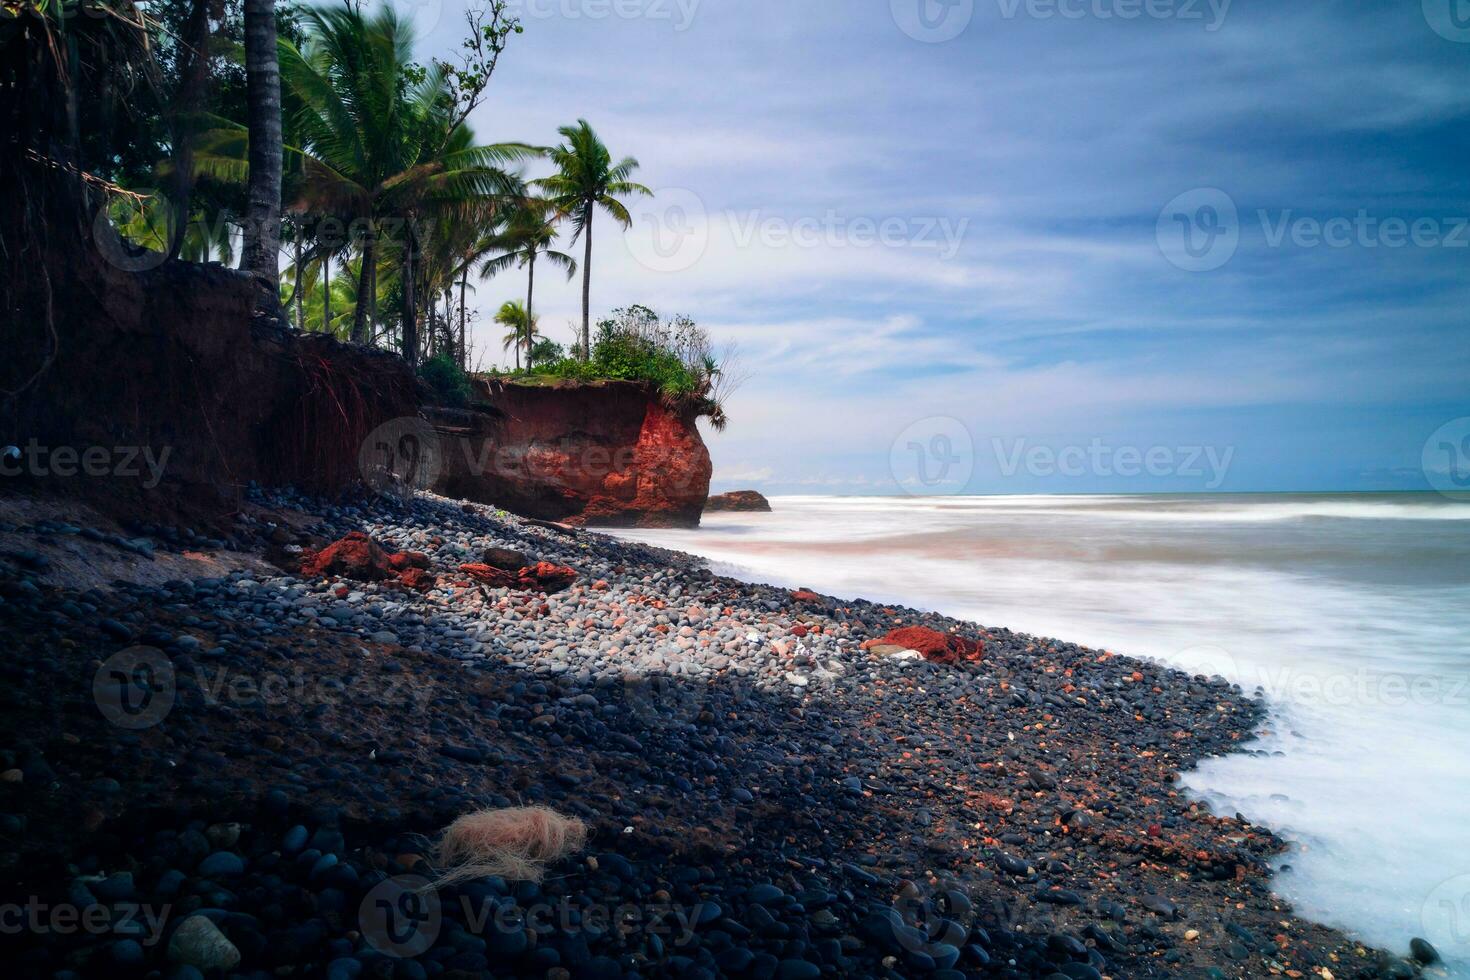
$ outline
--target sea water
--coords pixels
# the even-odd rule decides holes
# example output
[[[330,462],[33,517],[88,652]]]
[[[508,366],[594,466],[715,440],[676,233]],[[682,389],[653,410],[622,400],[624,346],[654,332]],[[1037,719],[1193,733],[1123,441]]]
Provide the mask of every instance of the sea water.
[[[1299,913],[1403,954],[1412,935],[1429,938],[1462,976],[1470,977],[1470,504],[1430,494],[859,497],[778,497],[771,513],[713,513],[694,531],[626,531],[622,536],[706,556],[716,571],[739,578],[942,611],[953,616],[1166,662],[1194,673],[1217,674],[1267,698],[1272,717],[1245,752],[1206,761],[1183,777],[1187,788],[1216,810],[1268,825],[1290,843],[1273,886]]]

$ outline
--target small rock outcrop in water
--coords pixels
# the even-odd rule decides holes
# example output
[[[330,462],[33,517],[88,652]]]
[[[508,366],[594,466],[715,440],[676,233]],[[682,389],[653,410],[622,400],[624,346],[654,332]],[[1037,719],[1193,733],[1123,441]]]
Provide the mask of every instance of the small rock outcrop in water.
[[[712,467],[693,412],[670,409],[647,384],[619,381],[582,383],[530,384],[494,381],[477,383],[477,397],[487,407],[481,412],[430,411],[438,446],[438,471],[432,489],[446,496],[493,504],[526,517],[596,526],[694,527],[704,509]]]
[[[768,512],[772,510],[769,501],[761,494],[752,490],[743,490],[730,492],[709,497],[704,508],[705,512],[718,511]]]

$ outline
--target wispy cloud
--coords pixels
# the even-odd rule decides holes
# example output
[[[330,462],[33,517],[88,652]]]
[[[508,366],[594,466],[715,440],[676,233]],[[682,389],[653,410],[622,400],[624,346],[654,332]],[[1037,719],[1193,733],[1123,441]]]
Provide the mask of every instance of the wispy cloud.
[[[995,5],[977,4],[971,25],[948,44],[920,44],[898,29],[885,4],[703,1],[682,31],[652,19],[538,17],[512,43],[476,125],[486,138],[553,142],[557,125],[587,116],[617,152],[639,157],[641,178],[660,193],[627,234],[601,223],[593,259],[596,310],[637,302],[694,315],[722,340],[738,341],[753,377],[731,401],[732,426],[710,439],[720,481],[862,490],[890,482],[889,444],[907,424],[933,415],[960,418],[981,442],[993,434],[1078,442],[1100,433],[1131,444],[1197,442],[1238,447],[1233,486],[1406,485],[1428,431],[1470,409],[1470,289],[1464,248],[1299,247],[1270,242],[1259,217],[1470,217],[1470,176],[1463,169],[1470,118],[1470,58],[1428,27],[1417,5],[1281,4],[1235,0],[1217,31],[1178,21],[1004,18]],[[1238,209],[1238,242],[1227,262],[1208,272],[1190,272],[1166,260],[1158,235],[1162,208],[1193,188],[1220,188]],[[579,285],[546,278],[537,288],[544,331],[563,340],[580,314]],[[475,296],[484,317],[523,284],[513,276],[486,283]],[[458,42],[457,16],[449,4],[429,40],[441,52]],[[885,221],[909,234],[873,243],[862,232]],[[668,264],[659,251],[691,239],[697,254]],[[927,220],[956,234],[919,234]],[[499,349],[485,325],[475,340]]]

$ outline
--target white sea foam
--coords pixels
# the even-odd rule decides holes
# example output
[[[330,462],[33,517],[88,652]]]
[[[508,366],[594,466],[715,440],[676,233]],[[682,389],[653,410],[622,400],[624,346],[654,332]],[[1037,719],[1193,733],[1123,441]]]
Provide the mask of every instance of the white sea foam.
[[[1470,505],[1429,495],[1236,495],[1197,497],[775,497],[771,514],[712,514],[701,531],[626,532],[626,536],[705,555],[736,577],[931,608],[985,623],[1145,656],[1263,690],[1274,711],[1253,752],[1210,760],[1184,778],[1189,789],[1218,809],[1270,825],[1294,843],[1274,886],[1303,913],[1403,953],[1411,936],[1427,936],[1455,964],[1457,976],[1470,975]]]

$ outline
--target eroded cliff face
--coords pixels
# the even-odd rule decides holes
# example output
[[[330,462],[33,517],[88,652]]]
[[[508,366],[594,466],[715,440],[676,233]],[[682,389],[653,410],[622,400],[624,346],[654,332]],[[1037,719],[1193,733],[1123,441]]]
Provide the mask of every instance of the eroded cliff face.
[[[389,420],[418,412],[420,387],[402,360],[388,353],[340,343],[323,335],[297,333],[268,318],[252,317],[253,285],[241,274],[216,266],[180,262],[134,271],[106,261],[98,251],[79,247],[58,267],[51,344],[38,343],[47,326],[33,321],[15,335],[6,374],[39,371],[31,384],[0,415],[0,442],[16,445],[23,454],[0,465],[0,488],[81,496],[111,512],[143,516],[197,512],[201,517],[232,512],[246,483],[292,484],[329,495],[361,479],[360,450],[369,433]]]
[[[524,516],[598,526],[697,527],[707,494],[712,466],[693,414],[670,411],[648,386],[631,382],[564,382],[534,385],[494,381],[478,383],[477,397],[486,407],[476,411],[428,411],[438,445],[433,489],[444,495],[494,504]]]
[[[245,484],[292,485],[331,496],[364,480],[380,486],[408,483],[545,519],[611,526],[695,526],[705,502],[712,465],[692,415],[668,410],[647,386],[624,382],[533,385],[478,382],[475,410],[452,412],[426,404],[427,391],[398,356],[288,329],[276,320],[252,315],[253,284],[233,270],[181,262],[134,270],[86,240],[62,243],[49,267],[59,270],[48,294],[21,297],[26,316],[5,323],[9,357],[0,367],[4,388],[22,392],[0,409],[0,444],[19,446],[22,457],[0,456],[0,490],[82,496],[110,514],[149,519],[191,513],[207,520],[234,512]]]

